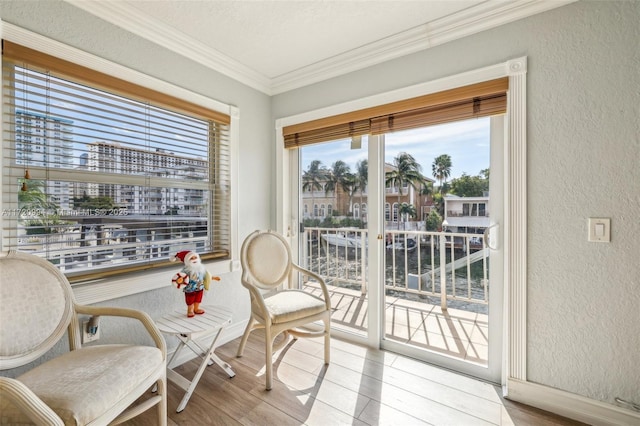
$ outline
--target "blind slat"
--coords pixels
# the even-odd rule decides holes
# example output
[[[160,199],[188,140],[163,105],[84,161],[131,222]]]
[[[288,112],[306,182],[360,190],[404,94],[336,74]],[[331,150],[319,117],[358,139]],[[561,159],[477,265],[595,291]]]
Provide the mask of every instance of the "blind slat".
[[[284,127],[283,134],[286,148],[290,148],[372,133],[381,133],[390,129],[389,124],[383,126],[382,122],[404,122],[405,129],[449,122],[463,119],[502,113],[506,112],[506,93],[508,89],[508,78],[505,77],[462,87],[386,104]],[[454,106],[463,106],[468,109],[468,113],[463,113]],[[357,132],[348,132],[358,122]],[[394,130],[400,129],[394,123]]]
[[[485,98],[478,98],[468,101],[450,104],[451,105],[430,107],[402,112],[382,117],[377,117],[371,120],[371,134],[380,134],[451,122],[506,113],[506,94]]]
[[[370,129],[370,123],[368,119],[355,122],[350,122],[324,128],[316,129],[300,133],[296,133],[285,136],[285,148],[290,148],[332,140],[364,135],[369,133]]]

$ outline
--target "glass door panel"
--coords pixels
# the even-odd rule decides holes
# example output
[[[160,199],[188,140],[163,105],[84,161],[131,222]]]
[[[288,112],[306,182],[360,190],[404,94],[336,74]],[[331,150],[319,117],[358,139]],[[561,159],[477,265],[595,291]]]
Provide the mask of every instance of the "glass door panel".
[[[483,118],[422,128],[385,135],[384,146],[385,211],[389,210],[393,213],[386,217],[384,228],[386,253],[385,258],[384,334],[382,347],[496,382],[501,378],[489,370],[490,327],[501,325],[489,322],[489,311],[493,305],[489,296],[489,284],[501,287],[501,282],[490,281],[490,266],[495,256],[487,246],[485,233],[493,224],[491,212],[503,208],[490,197],[496,185],[490,185],[491,155],[491,118]]]
[[[364,137],[356,147],[349,138],[300,148],[300,216],[304,231],[300,238],[303,265],[324,277],[331,293],[333,310],[332,323],[332,332],[344,333],[364,339],[368,332],[368,296],[367,262],[368,234],[367,230],[368,212],[368,138]]]

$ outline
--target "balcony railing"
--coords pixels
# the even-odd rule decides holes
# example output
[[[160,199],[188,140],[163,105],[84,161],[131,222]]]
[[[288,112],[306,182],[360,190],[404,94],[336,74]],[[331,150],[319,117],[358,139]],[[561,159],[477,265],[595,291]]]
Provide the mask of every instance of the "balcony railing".
[[[447,213],[447,217],[488,217],[490,216],[488,211],[481,211],[477,213],[459,211],[457,210],[448,210]]]
[[[484,247],[482,237],[477,234],[407,230],[387,230],[384,243],[386,252],[385,279],[386,294],[417,300],[436,300],[444,310],[453,303],[458,307],[470,304],[476,305],[474,311],[482,310],[488,303],[488,249]],[[330,228],[306,227],[303,236],[303,265],[323,277],[331,285],[359,290],[363,295],[367,293],[367,255],[368,239],[367,230],[347,228]]]

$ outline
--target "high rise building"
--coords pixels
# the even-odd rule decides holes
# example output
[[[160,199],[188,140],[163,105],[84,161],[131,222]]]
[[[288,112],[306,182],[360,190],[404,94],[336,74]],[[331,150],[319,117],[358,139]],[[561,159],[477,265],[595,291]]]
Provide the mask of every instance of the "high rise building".
[[[208,177],[207,160],[177,155],[160,149],[153,151],[125,146],[115,142],[96,141],[88,145],[89,154],[85,168],[89,171],[114,173],[153,178],[195,180],[204,180]],[[199,216],[206,212],[207,200],[203,190],[184,188],[168,188],[160,186],[91,183],[87,185],[87,195],[91,197],[110,197],[118,207],[127,209],[130,214],[149,214],[156,215],[163,214],[177,206],[180,215]]]
[[[31,167],[54,168],[73,168],[73,121],[31,112],[17,110],[15,124],[15,142],[16,164],[27,169]],[[68,182],[55,181],[51,180],[45,183],[45,191],[48,196],[48,201],[56,204],[59,208],[66,209],[70,208],[70,190]]]

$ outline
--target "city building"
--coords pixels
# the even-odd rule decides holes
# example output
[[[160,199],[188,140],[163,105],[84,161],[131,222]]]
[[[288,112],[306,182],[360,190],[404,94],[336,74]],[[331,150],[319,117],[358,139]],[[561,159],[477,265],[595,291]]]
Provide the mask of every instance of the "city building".
[[[98,141],[88,144],[89,151],[85,168],[89,171],[179,179],[184,178],[203,180],[207,177],[207,162],[201,159],[177,155],[159,149],[154,151],[124,146],[118,143]],[[175,208],[175,215],[198,216],[203,213],[206,203],[205,195],[203,190],[184,188],[159,188],[136,185],[89,183],[83,188],[89,197],[110,197],[115,205],[126,210],[131,214],[142,215],[146,214],[161,215]]]
[[[16,164],[24,166],[26,170],[39,167],[70,168],[73,164],[73,121],[41,114],[17,110],[15,120],[15,145]],[[46,191],[49,201],[64,209],[68,209],[70,205],[70,183],[50,180],[46,184]]]

